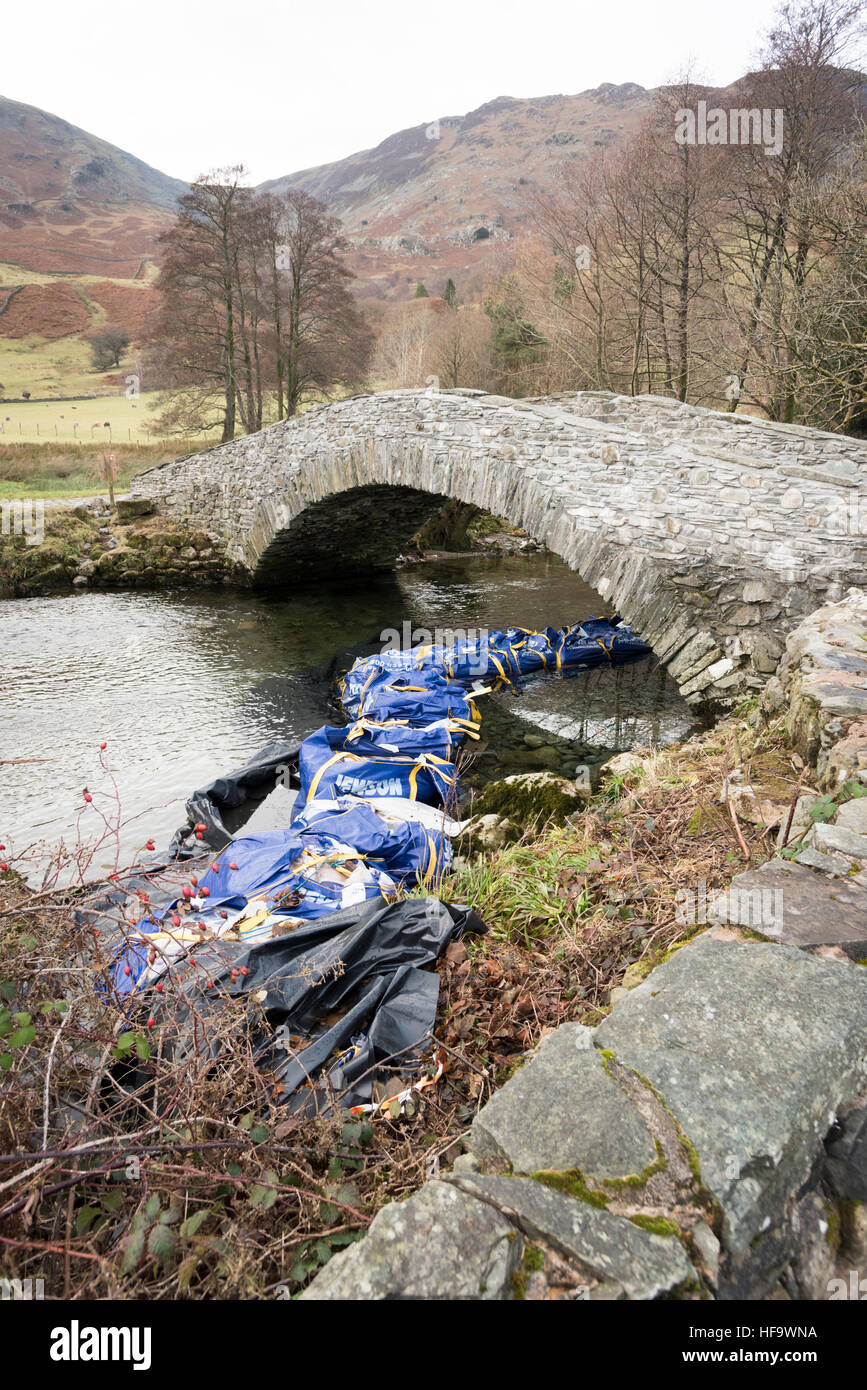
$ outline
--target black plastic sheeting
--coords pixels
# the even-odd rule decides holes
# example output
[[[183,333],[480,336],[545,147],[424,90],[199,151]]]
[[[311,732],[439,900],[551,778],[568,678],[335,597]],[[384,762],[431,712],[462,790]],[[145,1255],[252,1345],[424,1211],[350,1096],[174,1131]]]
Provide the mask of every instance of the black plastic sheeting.
[[[300,744],[276,742],[264,747],[244,766],[215,780],[194,792],[186,804],[187,823],[178,829],[169,847],[168,859],[185,859],[201,856],[203,845],[218,851],[223,849],[233,838],[259,802],[273,790],[279,777],[284,778],[287,785],[298,787],[297,769]],[[196,825],[204,826],[201,841],[195,838]]]
[[[451,942],[467,932],[486,933],[486,926],[472,909],[429,898],[409,898],[390,906],[372,901],[309,922],[276,939],[247,947],[224,939],[195,949],[194,960],[181,959],[164,978],[164,992],[141,995],[159,1027],[163,1055],[178,1061],[219,1057],[229,1012],[227,1001],[253,991],[268,1023],[254,1038],[254,1063],[285,1088],[281,1111],[308,1115],[327,1111],[337,1098],[342,1108],[373,1103],[375,1080],[417,1067],[428,1051],[435,1024],[439,987],[439,976],[430,969]],[[142,1084],[147,1075],[134,1073],[125,1084]]]

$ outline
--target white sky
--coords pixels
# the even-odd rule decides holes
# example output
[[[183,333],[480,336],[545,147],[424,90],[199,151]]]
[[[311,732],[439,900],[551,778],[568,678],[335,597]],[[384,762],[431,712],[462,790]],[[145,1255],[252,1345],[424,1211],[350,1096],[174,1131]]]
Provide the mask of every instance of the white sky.
[[[257,182],[344,157],[401,129],[448,115],[460,115],[499,95],[524,97],[577,92],[603,83],[633,81],[650,88],[674,77],[692,60],[696,78],[722,85],[747,71],[776,6],[773,0],[607,0],[318,0],[302,4],[266,0],[153,0],[116,4],[101,0],[33,0],[3,7],[1,89],[4,96],[45,109],[136,155],[166,173],[188,180],[218,165],[244,161]]]

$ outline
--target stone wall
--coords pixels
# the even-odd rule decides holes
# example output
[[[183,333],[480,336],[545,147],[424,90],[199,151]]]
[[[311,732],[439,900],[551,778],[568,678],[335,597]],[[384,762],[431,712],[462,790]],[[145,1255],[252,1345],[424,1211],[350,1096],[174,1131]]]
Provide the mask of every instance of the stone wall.
[[[217,534],[228,557],[258,582],[277,584],[391,561],[431,509],[447,496],[476,504],[522,527],[562,557],[628,618],[657,651],[690,703],[725,707],[763,684],[780,659],[785,633],[817,605],[867,577],[867,448],[850,439],[795,427],[772,425],[655,398],[583,393],[552,401],[519,401],[461,390],[446,392],[397,391],[351,398],[208,451],[140,474],[133,482],[133,495],[152,499],[172,520]]]

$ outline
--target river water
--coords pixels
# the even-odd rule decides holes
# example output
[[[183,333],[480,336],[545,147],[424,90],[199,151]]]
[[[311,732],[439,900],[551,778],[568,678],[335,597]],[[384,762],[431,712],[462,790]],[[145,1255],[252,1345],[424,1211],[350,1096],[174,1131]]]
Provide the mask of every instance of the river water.
[[[258,749],[274,739],[300,740],[329,718],[321,669],[341,648],[380,641],[388,630],[437,629],[559,626],[608,611],[597,594],[554,556],[469,557],[409,566],[384,576],[277,596],[232,592],[82,593],[0,602],[0,776],[0,842],[35,866],[61,842],[98,837],[97,806],[108,815],[122,807],[121,862],[151,838],[162,848],[184,818],[184,801],[194,789],[247,760]],[[539,765],[559,771],[608,751],[681,740],[696,727],[695,717],[653,658],[632,666],[537,682],[518,698],[504,693],[482,706],[484,747],[475,774],[481,780],[533,767],[536,754],[524,741],[542,742]],[[282,791],[254,814],[256,827],[285,823],[290,794]],[[98,854],[94,872],[113,866],[114,852]],[[85,810],[82,791],[87,786],[95,801]],[[100,766],[99,745],[105,741],[107,770]]]

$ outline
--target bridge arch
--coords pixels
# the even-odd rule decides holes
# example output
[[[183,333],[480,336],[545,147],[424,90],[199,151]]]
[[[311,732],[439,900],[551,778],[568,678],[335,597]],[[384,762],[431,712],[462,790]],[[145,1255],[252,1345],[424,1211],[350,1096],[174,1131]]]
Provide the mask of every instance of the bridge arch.
[[[273,584],[390,562],[428,516],[448,498],[473,503],[522,527],[563,559],[621,612],[654,648],[690,703],[727,707],[764,682],[782,657],[784,633],[809,610],[839,595],[867,569],[866,447],[854,440],[797,427],[773,425],[651,397],[625,398],[602,392],[577,393],[555,399],[522,401],[459,390],[386,392],[341,401],[195,456],[147,471],[133,480],[133,495],[149,498],[175,520],[209,530],[255,584]]]

